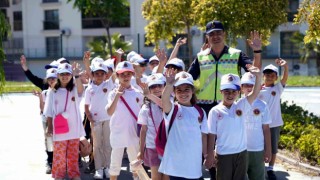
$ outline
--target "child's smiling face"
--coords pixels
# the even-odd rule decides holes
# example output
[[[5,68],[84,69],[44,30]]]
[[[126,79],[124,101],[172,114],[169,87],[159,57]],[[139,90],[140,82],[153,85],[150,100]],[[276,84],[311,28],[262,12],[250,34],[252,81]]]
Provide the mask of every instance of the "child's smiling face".
[[[229,89],[223,89],[225,90],[221,90],[221,92],[223,96],[223,104],[228,107],[230,107],[235,101],[239,95],[239,90]]]
[[[122,73],[117,73],[117,76],[119,80],[119,83],[124,86],[127,87],[131,85],[131,79],[134,73],[130,71],[126,71]]]
[[[191,104],[191,99],[194,92],[194,89],[192,85],[186,84],[182,84],[176,87],[175,88],[174,93],[175,91],[175,96],[180,104],[188,106],[192,105]]]

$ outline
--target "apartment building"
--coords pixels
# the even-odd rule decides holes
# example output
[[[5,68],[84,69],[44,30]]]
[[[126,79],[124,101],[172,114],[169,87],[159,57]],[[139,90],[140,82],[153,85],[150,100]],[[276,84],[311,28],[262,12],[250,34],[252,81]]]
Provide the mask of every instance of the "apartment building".
[[[13,62],[18,63],[21,54],[25,54],[28,59],[30,69],[37,75],[44,76],[43,66],[53,60],[62,56],[72,60],[80,60],[85,50],[87,50],[87,43],[94,39],[106,35],[106,31],[97,17],[82,14],[79,10],[73,8],[73,3],[69,3],[65,0],[0,0],[0,10],[5,13],[12,28],[12,35],[3,42],[3,46],[9,62]],[[288,23],[279,26],[273,34],[270,40],[271,44],[263,50],[264,65],[270,63],[277,57],[281,57],[288,60],[291,72],[295,74],[313,75],[316,71],[311,68],[316,66],[313,60],[308,64],[301,64],[299,60],[299,53],[297,48],[291,43],[290,38],[293,32],[298,31],[304,32],[307,28],[306,26],[292,25],[293,16],[297,11],[299,4],[299,0],[290,0],[290,5],[288,11]],[[124,39],[133,42],[133,49],[146,57],[153,56],[153,46],[145,45],[145,33],[144,28],[147,23],[141,14],[141,5],[144,0],[129,0],[130,5],[128,21],[123,26],[116,23],[111,25],[111,34],[118,32],[122,34]],[[193,54],[195,57],[203,42],[204,32],[202,32],[195,27],[192,28],[193,42]],[[188,58],[188,50],[187,46],[182,46],[178,55],[180,58]],[[238,48],[245,51],[245,41],[239,39]],[[176,41],[175,37],[172,43]]]

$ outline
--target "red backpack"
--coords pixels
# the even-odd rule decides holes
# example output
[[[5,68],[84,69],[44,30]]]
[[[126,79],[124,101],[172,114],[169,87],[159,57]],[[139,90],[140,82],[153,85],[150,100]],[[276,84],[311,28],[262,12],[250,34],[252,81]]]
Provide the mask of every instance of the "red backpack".
[[[167,140],[166,130],[165,125],[165,123],[164,119],[163,119],[160,124],[156,135],[155,142],[157,153],[161,156],[163,156],[164,153]],[[174,104],[174,108],[173,113],[170,120],[169,124],[168,135],[172,126],[178,111],[178,105],[176,104]],[[199,122],[202,122],[204,114],[203,111],[198,105],[194,105],[195,109],[196,108],[200,115],[199,118]]]

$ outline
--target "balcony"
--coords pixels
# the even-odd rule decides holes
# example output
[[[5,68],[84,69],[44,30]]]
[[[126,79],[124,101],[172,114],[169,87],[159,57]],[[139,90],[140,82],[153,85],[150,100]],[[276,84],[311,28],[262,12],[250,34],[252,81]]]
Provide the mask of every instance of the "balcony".
[[[0,8],[5,8],[10,6],[9,0],[1,0],[0,3]]]
[[[59,0],[42,0],[42,3],[55,3],[59,2]]]
[[[56,30],[60,29],[59,22],[58,20],[51,20],[53,21],[48,20],[47,21],[43,21],[43,29],[46,30]]]

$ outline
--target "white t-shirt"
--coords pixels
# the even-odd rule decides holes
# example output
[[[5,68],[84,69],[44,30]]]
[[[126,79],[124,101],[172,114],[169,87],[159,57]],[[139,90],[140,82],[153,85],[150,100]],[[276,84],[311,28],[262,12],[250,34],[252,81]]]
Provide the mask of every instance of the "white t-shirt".
[[[69,129],[68,133],[61,134],[57,134],[53,133],[53,141],[61,141],[80,138],[80,137],[85,136],[85,132],[83,127],[82,120],[80,114],[79,106],[82,96],[78,96],[77,89],[76,85],[71,92],[69,92],[67,105],[66,108],[67,117]],[[52,117],[53,121],[53,128],[54,126],[54,120],[55,116],[63,112],[64,110],[67,94],[67,89],[65,88],[59,88],[56,92],[53,90],[48,90],[44,110],[44,115],[47,117]]]
[[[222,102],[217,105],[210,110],[208,117],[208,123],[209,133],[216,135],[216,150],[217,154],[222,155],[234,154],[239,153],[247,149],[246,135],[245,128],[245,120],[244,115],[245,115],[243,107],[244,107],[244,103],[248,103],[247,98],[243,98],[237,102],[233,103],[230,109],[224,106]]]
[[[267,87],[263,86],[258,97],[261,100],[267,103],[268,106],[271,114],[271,117],[272,121],[270,125],[270,128],[282,126],[283,125],[283,121],[282,117],[281,110],[280,98],[282,93],[283,93],[284,89],[283,85],[279,82],[272,87]]]
[[[139,139],[137,135],[137,123],[136,121],[130,112],[120,98],[119,99],[115,111],[112,115],[110,121],[110,143],[112,148],[122,148],[132,146],[137,146],[139,143]],[[143,102],[143,96],[138,90],[134,88],[130,88],[125,90],[124,94],[122,96],[126,101],[137,118]],[[116,88],[109,94],[108,103],[106,108],[110,106],[114,99],[116,94]]]
[[[108,101],[108,96],[112,90],[114,86],[112,79],[103,82],[99,85],[98,86],[93,83],[90,84],[87,88],[85,92],[85,105],[89,105],[89,110],[91,114],[94,121],[97,122],[103,121],[110,120],[110,116],[106,113],[105,106],[107,105]]]
[[[244,104],[243,102],[244,108],[240,108],[244,110],[245,124],[246,124],[247,144],[247,150],[250,151],[260,151],[264,150],[264,146],[265,142],[264,143],[263,125],[270,124],[271,122],[270,113],[266,104],[266,103],[258,99],[257,99],[250,105],[247,100]]]
[[[147,125],[146,142],[146,147],[149,148],[154,149],[156,148],[155,143],[156,133],[158,130],[158,128],[163,118],[163,115],[162,110],[159,106],[152,102],[152,103],[148,104],[144,104],[141,109],[139,113],[138,120],[138,124],[145,125]],[[151,105],[153,120],[152,119],[150,113],[150,107],[149,109],[150,104],[152,104]]]
[[[167,140],[164,154],[159,168],[159,172],[172,176],[194,179],[202,176],[202,133],[208,134],[207,119],[205,113],[203,119],[201,123],[199,121],[199,113],[195,107],[189,107],[181,105],[178,105],[178,111],[175,119],[170,130]],[[172,108],[167,116],[164,113],[164,117],[166,126],[166,130],[168,130],[170,120],[173,113],[174,106],[172,103]]]

